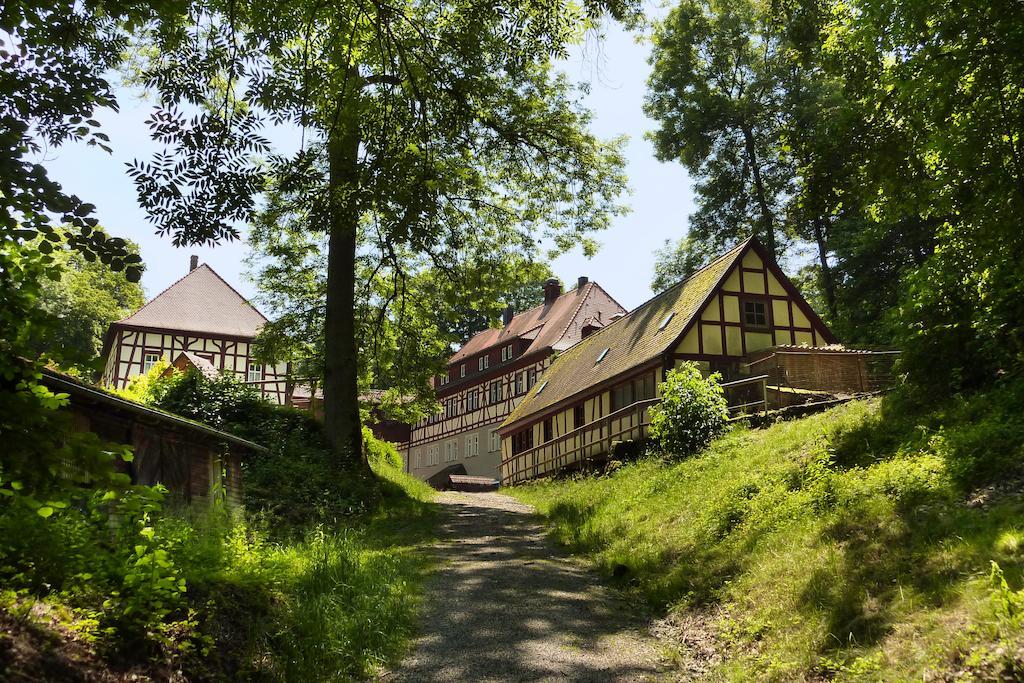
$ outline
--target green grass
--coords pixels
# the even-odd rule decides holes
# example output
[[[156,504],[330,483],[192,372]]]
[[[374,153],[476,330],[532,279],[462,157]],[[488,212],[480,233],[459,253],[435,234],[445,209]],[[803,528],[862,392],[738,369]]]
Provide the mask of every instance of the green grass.
[[[20,517],[33,526],[9,567],[0,561],[0,621],[29,624],[25,633],[44,632],[57,652],[68,648],[67,633],[77,633],[94,653],[79,677],[99,676],[109,667],[134,667],[161,679],[171,671],[182,671],[189,680],[342,681],[372,677],[405,653],[415,625],[421,582],[428,567],[419,547],[434,540],[433,490],[385,462],[375,462],[376,479],[365,481],[364,496],[375,501],[371,511],[331,525],[323,524],[282,532],[270,519],[187,508],[164,514],[152,521],[154,543],[167,552],[167,570],[185,581],[186,591],[165,604],[169,616],[145,627],[149,630],[128,643],[124,623],[104,617],[104,602],[123,592],[124,554],[105,547],[105,532],[69,509],[45,521],[36,514]],[[57,658],[46,654],[7,662],[0,656],[0,671],[30,679],[47,677],[46,662]],[[16,651],[3,642],[10,637],[0,633],[0,651]]]
[[[382,462],[374,467],[383,484],[382,500],[373,513],[345,528],[316,527],[296,542],[270,542],[267,535],[239,523],[231,527],[224,542],[220,568],[200,589],[215,601],[207,631],[225,633],[215,650],[222,658],[218,673],[231,673],[233,677],[296,681],[338,681],[369,677],[404,655],[415,626],[420,584],[428,566],[419,546],[433,539],[434,517],[429,486]]]
[[[711,676],[733,680],[788,680],[805,677],[869,680],[920,680],[925,671],[969,671],[983,679],[1005,672],[1024,676],[1021,575],[1024,564],[1024,505],[1019,494],[998,494],[982,507],[966,504],[976,487],[1017,477],[1024,458],[1024,386],[1018,384],[926,409],[900,397],[853,402],[827,412],[757,430],[737,427],[699,456],[678,463],[650,457],[603,475],[513,487],[509,493],[536,506],[548,518],[553,536],[574,552],[590,556],[602,571],[657,609],[698,616],[724,657]],[[993,560],[1006,575],[1007,587],[995,587],[991,574]]]

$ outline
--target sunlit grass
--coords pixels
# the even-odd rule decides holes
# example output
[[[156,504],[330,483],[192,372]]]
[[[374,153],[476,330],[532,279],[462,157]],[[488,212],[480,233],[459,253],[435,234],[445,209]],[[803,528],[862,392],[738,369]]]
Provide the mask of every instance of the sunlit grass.
[[[726,656],[717,674],[736,680],[787,679],[806,676],[920,680],[922,671],[963,667],[978,671],[1004,665],[995,649],[1000,638],[1021,642],[1021,630],[992,624],[990,562],[995,560],[1018,590],[1024,559],[1021,530],[1024,508],[1018,495],[999,495],[983,507],[965,505],[968,492],[1023,461],[1024,421],[1012,407],[1022,390],[1015,387],[925,411],[897,398],[854,402],[824,413],[758,430],[736,428],[699,457],[674,463],[651,457],[622,467],[608,475],[538,483],[510,489],[511,494],[535,506],[548,517],[554,537],[575,552],[587,555],[606,573],[659,609],[709,610],[716,615],[713,636]]]

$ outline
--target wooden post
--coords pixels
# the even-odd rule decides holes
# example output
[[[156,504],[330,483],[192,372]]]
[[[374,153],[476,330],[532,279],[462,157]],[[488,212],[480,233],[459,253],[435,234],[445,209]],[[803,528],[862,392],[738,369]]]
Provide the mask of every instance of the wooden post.
[[[767,385],[767,378],[762,379],[762,390],[764,406],[764,413],[767,418],[768,410]]]

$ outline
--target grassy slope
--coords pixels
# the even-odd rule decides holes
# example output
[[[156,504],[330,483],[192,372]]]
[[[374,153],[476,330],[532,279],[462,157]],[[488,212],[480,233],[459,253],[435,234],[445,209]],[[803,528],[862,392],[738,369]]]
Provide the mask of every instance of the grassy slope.
[[[433,538],[434,518],[430,487],[383,462],[374,466],[381,481],[380,500],[373,513],[352,519],[342,528],[315,527],[299,538],[276,538],[257,522],[186,511],[183,516],[170,515],[156,524],[157,536],[169,542],[173,560],[189,586],[185,597],[192,616],[166,635],[176,644],[161,654],[137,650],[113,652],[86,606],[103,599],[109,588],[90,581],[63,591],[0,590],[0,680],[130,680],[132,673],[172,680],[180,669],[189,680],[343,681],[371,676],[404,653],[412,634],[425,560],[416,548]],[[54,527],[53,545],[60,548],[59,527]]]
[[[382,482],[382,499],[374,513],[342,529],[317,528],[295,543],[269,543],[242,526],[235,526],[225,545],[224,561],[206,587],[218,602],[212,631],[229,631],[217,650],[230,658],[242,653],[242,661],[223,663],[217,673],[231,672],[244,678],[267,677],[278,680],[338,681],[371,676],[403,655],[414,630],[420,584],[425,572],[425,557],[417,548],[433,538],[434,514],[429,502],[434,492],[426,484],[382,462],[374,467]]]
[[[1024,460],[1023,388],[1019,385],[926,411],[895,398],[850,403],[825,413],[759,430],[736,428],[700,457],[672,464],[653,458],[624,466],[605,476],[524,485],[509,491],[547,515],[556,539],[586,556],[658,608],[667,607],[691,626],[701,623],[723,657],[712,676],[743,680],[825,677],[890,680],[921,680],[922,672],[970,669],[983,678],[1007,670],[1024,676],[1023,594],[992,589],[990,560],[998,562],[1012,587],[1019,589],[1024,558],[1024,506],[1019,495],[995,492],[983,506],[966,502],[979,485],[1002,479]]]

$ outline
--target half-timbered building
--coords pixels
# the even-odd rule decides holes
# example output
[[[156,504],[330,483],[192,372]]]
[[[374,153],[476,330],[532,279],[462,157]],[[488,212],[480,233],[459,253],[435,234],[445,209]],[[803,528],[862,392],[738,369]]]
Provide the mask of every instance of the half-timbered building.
[[[718,370],[728,378],[739,376],[742,364],[755,353],[776,346],[822,347],[835,343],[834,337],[757,239],[748,239],[683,281],[662,292],[623,317],[592,333],[564,352],[547,369],[541,382],[520,401],[498,429],[502,447],[501,482],[512,483],[563,469],[607,454],[615,443],[643,438],[648,425],[648,409],[658,401],[660,386],[667,371],[686,361],[696,362],[706,375]]]
[[[280,405],[288,402],[287,364],[267,365],[253,358],[253,341],[267,319],[248,301],[206,264],[199,265],[197,256],[192,256],[188,273],[130,316],[111,324],[104,345],[105,365],[102,380],[104,387],[124,388],[132,378],[147,372],[162,359],[174,364],[184,353],[191,364],[235,374],[244,381],[257,387],[264,396]]]
[[[407,451],[408,469],[416,476],[429,480],[447,467],[471,475],[497,477],[500,460],[500,443],[497,429],[524,395],[534,389],[554,354],[570,347],[586,335],[608,324],[626,311],[598,284],[581,276],[575,289],[562,294],[560,283],[552,278],[544,284],[544,303],[518,314],[506,308],[500,328],[487,329],[475,335],[449,360],[447,372],[433,381],[442,410],[413,426]]]

